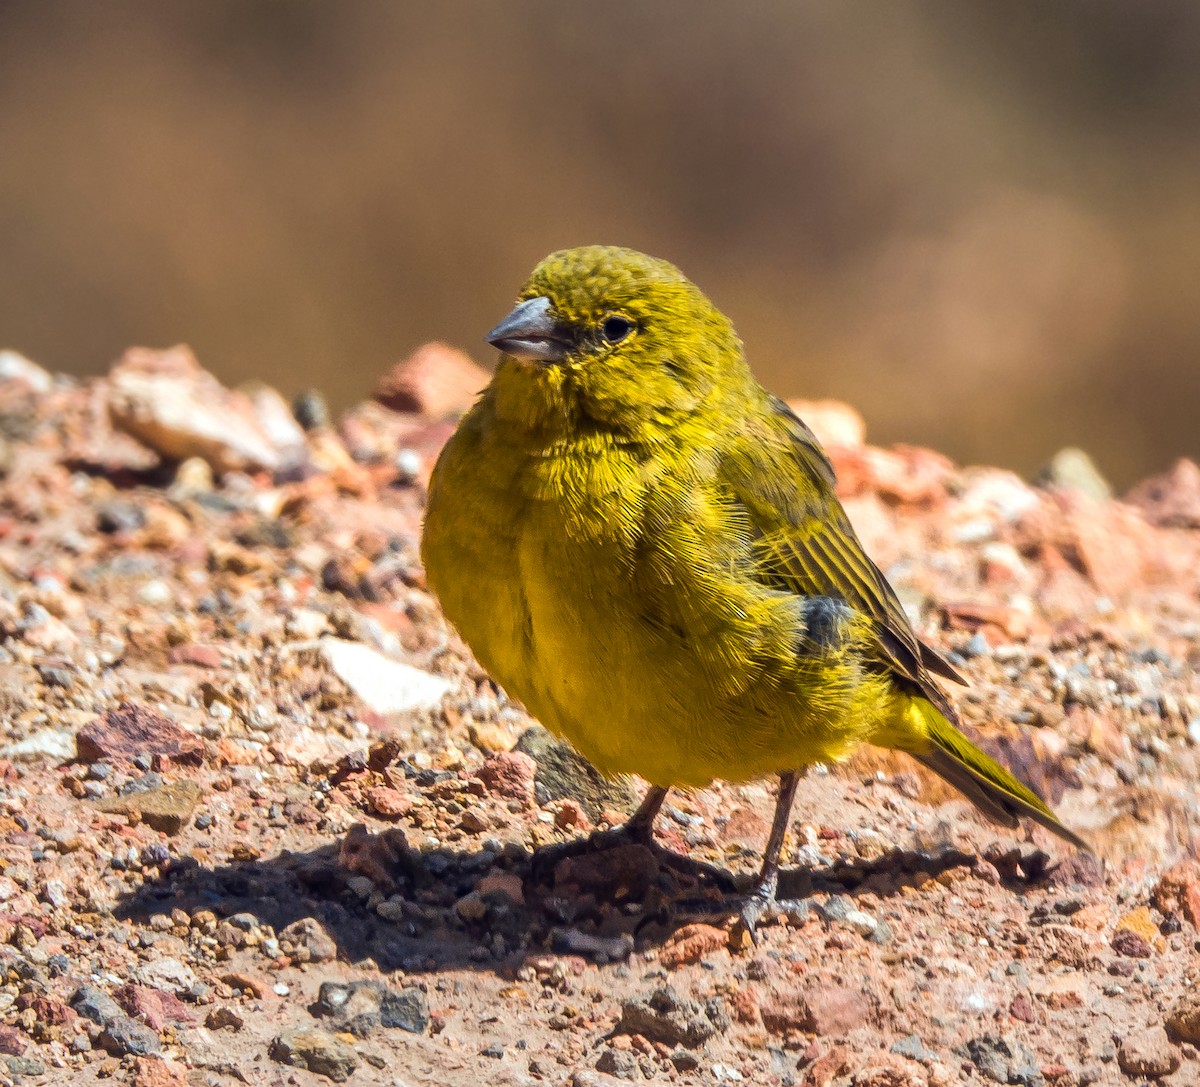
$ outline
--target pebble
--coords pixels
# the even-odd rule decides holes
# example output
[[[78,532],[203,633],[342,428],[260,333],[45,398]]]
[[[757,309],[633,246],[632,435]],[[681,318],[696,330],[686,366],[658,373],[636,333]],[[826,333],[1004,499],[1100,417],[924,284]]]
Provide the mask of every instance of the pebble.
[[[269,1045],[269,1056],[278,1063],[304,1069],[327,1077],[335,1083],[345,1082],[358,1069],[359,1061],[353,1049],[327,1031],[309,1028],[285,1031],[276,1036]]]
[[[1117,1051],[1117,1063],[1128,1076],[1156,1079],[1169,1075],[1179,1069],[1181,1062],[1179,1051],[1172,1045],[1165,1030],[1157,1025],[1129,1034],[1120,1044]]]
[[[646,996],[629,998],[622,1002],[620,1018],[613,1032],[620,1034],[637,1034],[670,1047],[696,1048],[729,1027],[729,1019],[720,1000],[710,1001],[706,1006],[684,998],[671,986],[662,986]]]
[[[115,999],[102,990],[92,986],[82,986],[70,997],[70,1006],[80,1015],[101,1026],[123,1015],[123,1011]]]
[[[293,957],[300,962],[322,963],[335,959],[337,955],[337,944],[320,921],[314,918],[306,917],[293,922],[279,932],[279,941],[294,945]]]
[[[966,1042],[965,1053],[983,1076],[997,1083],[1022,1085],[1020,1087],[1041,1087],[1044,1081],[1033,1053],[1022,1043],[996,1035],[984,1035]]]
[[[121,1014],[108,1020],[104,1025],[98,1039],[99,1046],[115,1056],[151,1056],[161,1052],[162,1044],[158,1034],[147,1026],[128,1016]]]
[[[439,705],[443,697],[453,689],[452,681],[390,659],[373,649],[360,643],[322,636],[320,643],[322,652],[333,671],[368,707],[380,714],[406,713],[431,709]]]

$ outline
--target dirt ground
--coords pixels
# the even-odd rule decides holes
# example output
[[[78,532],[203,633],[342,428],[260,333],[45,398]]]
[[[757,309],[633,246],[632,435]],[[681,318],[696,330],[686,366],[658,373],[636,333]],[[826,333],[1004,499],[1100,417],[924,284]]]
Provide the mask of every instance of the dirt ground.
[[[385,381],[380,397],[331,425],[314,396],[290,408],[271,390],[224,390],[185,352],[131,352],[108,376],[78,385],[11,354],[0,354],[0,1066],[5,1082],[231,1085],[615,1084],[1042,1085],[1200,1084],[1200,868],[1197,864],[1200,622],[1200,470],[1185,461],[1117,501],[1082,456],[1065,452],[1036,487],[1000,469],[959,468],[929,450],[868,447],[853,412],[835,403],[800,407],[832,450],[848,511],[925,637],[951,657],[973,684],[956,701],[981,743],[1034,783],[1097,852],[1076,855],[1039,828],[997,829],[904,758],[869,752],[804,780],[786,847],[785,893],[805,902],[763,924],[753,942],[734,925],[680,918],[672,901],[717,894],[701,865],[670,865],[641,845],[532,865],[532,851],[619,821],[638,800],[639,782],[602,783],[490,683],[442,619],[424,584],[417,551],[425,477],[451,426],[441,418],[472,394],[480,376],[444,349],[432,348]],[[718,784],[670,798],[658,831],[664,849],[747,876],[756,869],[773,805],[773,783]]]

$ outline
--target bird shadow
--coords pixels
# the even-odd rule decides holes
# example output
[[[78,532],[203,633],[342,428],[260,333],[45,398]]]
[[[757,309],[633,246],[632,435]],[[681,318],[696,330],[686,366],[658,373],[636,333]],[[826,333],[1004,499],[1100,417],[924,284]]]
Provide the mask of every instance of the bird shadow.
[[[314,849],[208,867],[187,856],[169,860],[117,905],[119,919],[146,923],[155,915],[211,910],[218,919],[248,913],[278,934],[295,922],[310,918],[320,923],[336,944],[341,960],[359,965],[371,959],[382,971],[428,974],[461,968],[511,975],[531,956],[552,953],[581,956],[600,963],[624,960],[632,950],[657,947],[694,918],[675,915],[672,900],[701,897],[717,904],[725,893],[708,866],[678,858],[663,864],[664,849],[631,844],[594,852],[584,848],[540,874],[525,847],[513,844],[498,851],[411,848],[397,829],[373,833],[359,825],[338,842]],[[779,897],[813,902],[818,918],[833,896],[889,898],[955,869],[970,869],[1019,893],[1045,880],[1051,871],[1046,853],[1015,850],[981,856],[952,849],[934,853],[895,850],[874,859],[783,871]]]

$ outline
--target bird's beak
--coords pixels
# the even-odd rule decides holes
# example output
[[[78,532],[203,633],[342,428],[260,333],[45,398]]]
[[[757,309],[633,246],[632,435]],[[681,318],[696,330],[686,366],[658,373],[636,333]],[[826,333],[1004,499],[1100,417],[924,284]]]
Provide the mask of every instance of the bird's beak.
[[[485,337],[488,342],[505,353],[519,358],[551,362],[562,361],[572,344],[572,340],[556,321],[550,298],[539,296],[521,302],[495,327]]]

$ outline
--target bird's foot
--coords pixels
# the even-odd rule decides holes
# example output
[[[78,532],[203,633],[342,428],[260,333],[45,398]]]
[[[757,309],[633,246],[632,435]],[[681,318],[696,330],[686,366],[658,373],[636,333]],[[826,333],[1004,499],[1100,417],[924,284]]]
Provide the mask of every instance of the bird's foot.
[[[739,894],[728,894],[721,898],[709,899],[677,899],[666,907],[667,916],[672,926],[700,921],[724,920],[732,915],[735,919],[732,933],[735,939],[743,933],[751,943],[757,942],[757,927],[767,917],[792,917],[798,919],[808,916],[808,902],[804,899],[781,899],[777,897],[778,877],[777,873],[765,879],[760,877],[749,891]]]

